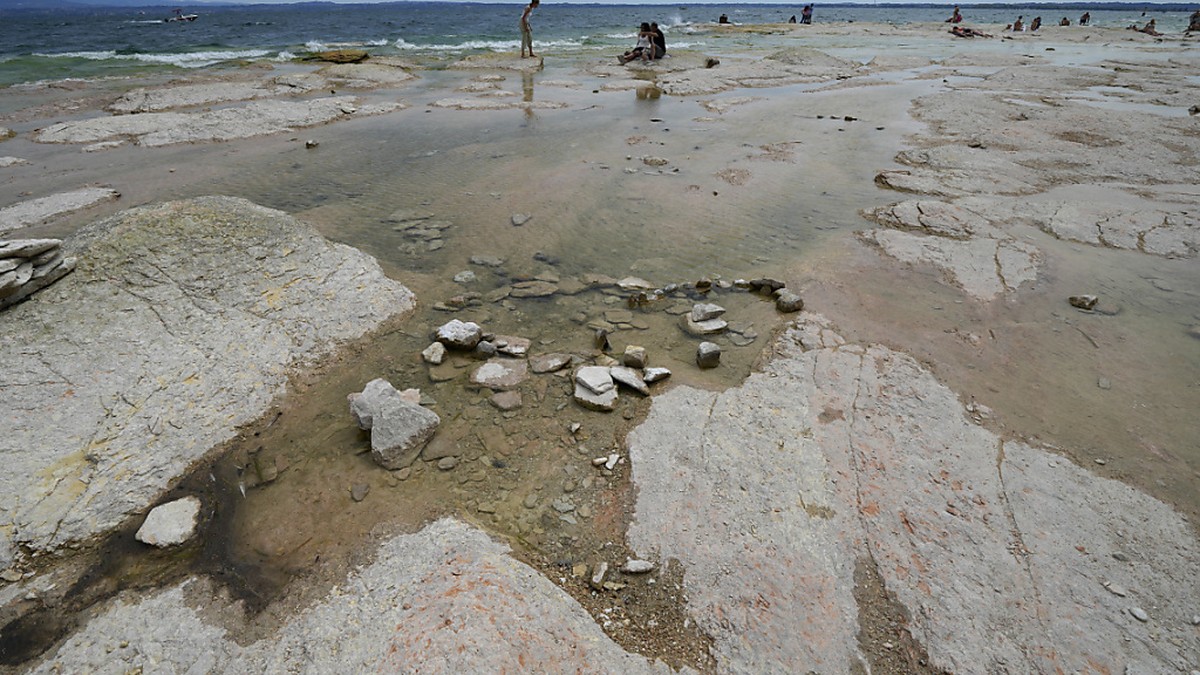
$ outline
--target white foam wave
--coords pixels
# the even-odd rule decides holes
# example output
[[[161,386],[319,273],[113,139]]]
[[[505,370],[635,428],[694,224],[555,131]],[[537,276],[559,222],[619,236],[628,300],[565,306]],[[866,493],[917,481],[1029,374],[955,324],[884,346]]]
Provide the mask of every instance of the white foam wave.
[[[47,54],[39,53],[34,56],[50,58],[75,58],[91,60],[122,60],[175,66],[185,68],[199,68],[230,60],[263,57],[271,52],[264,50],[239,50],[237,51],[211,51],[180,53],[152,54],[147,53],[119,54],[114,51],[88,51]]]
[[[391,44],[397,49],[406,51],[429,52],[456,52],[486,50],[495,51],[510,51],[521,47],[518,40],[468,40],[460,43],[446,44],[417,44],[409,43],[401,37]],[[558,40],[544,41],[534,40],[534,46],[539,49],[570,48],[578,48],[583,46],[582,41],[572,40]]]

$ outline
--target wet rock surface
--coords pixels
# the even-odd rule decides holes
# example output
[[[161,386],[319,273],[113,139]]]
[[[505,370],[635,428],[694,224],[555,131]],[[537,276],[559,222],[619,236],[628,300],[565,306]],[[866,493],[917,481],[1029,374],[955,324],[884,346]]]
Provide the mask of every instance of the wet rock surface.
[[[331,244],[309,227],[286,215],[239,199],[214,197],[142,207],[90,225],[68,243],[68,253],[80,259],[75,273],[23,303],[5,310],[0,355],[7,366],[5,394],[14,409],[41,410],[41,416],[6,416],[0,446],[9,460],[1,478],[4,496],[0,511],[6,526],[0,559],[7,567],[20,545],[30,551],[50,551],[104,532],[151,504],[186,467],[232,436],[237,425],[258,418],[284,389],[290,372],[414,306],[411,292],[384,277],[374,260],[348,247]],[[71,425],[43,425],[38,419],[71,419]],[[73,326],[68,333],[53,326]]]
[[[23,201],[0,209],[0,234],[39,224],[46,220],[89,207],[102,202],[116,199],[121,195],[111,188],[89,187],[73,191]]]
[[[911,358],[879,346],[846,344],[821,317],[807,315],[777,341],[771,363],[741,386],[719,394],[680,387],[653,399],[651,414],[628,438],[637,502],[629,537],[637,553],[683,561],[693,614],[715,641],[714,652],[721,670],[763,672],[820,666],[845,673],[866,664],[859,643],[861,605],[852,593],[856,561],[867,560],[906,610],[906,630],[927,650],[931,665],[953,672],[985,672],[999,662],[1021,671],[1086,669],[1095,658],[1118,669],[1168,671],[1199,657],[1186,619],[1197,596],[1197,542],[1188,524],[1169,507],[1116,481],[1099,478],[1044,449],[998,437],[966,420],[960,401]],[[1099,583],[1105,579],[1137,586],[1142,597],[1168,615],[1152,629],[1163,639],[1144,640],[1150,629],[1133,616],[1120,620],[1125,605]],[[756,582],[750,585],[729,569],[754,570]],[[1137,565],[1112,556],[1138,550]]]

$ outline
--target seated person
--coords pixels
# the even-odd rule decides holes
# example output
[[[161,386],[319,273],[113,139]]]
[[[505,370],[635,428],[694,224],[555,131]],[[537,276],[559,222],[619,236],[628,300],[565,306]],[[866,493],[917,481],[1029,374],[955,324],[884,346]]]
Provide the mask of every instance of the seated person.
[[[1061,17],[1059,25],[1062,26],[1070,26],[1071,24],[1070,20],[1066,17]]]
[[[1196,10],[1190,17],[1189,21],[1189,25],[1187,29],[1188,32],[1196,31],[1200,31],[1200,10]]]
[[[961,23],[963,20],[959,7],[955,6],[951,17],[945,20],[945,22],[954,24]]]
[[[1029,29],[1031,31],[1036,31],[1040,28],[1042,21],[1040,16],[1034,19],[1031,23]]]
[[[1022,20],[1023,18],[1022,16],[1018,16],[1017,20],[1012,24],[1011,29],[1014,32],[1023,32],[1025,28]]]
[[[651,38],[654,49],[651,58],[656,59],[662,59],[666,54],[665,36],[656,22],[650,23]]]
[[[640,59],[647,62],[652,57],[654,49],[653,34],[648,23],[643,22],[639,28],[636,44],[634,48],[624,53],[618,57],[619,61],[622,65],[634,59]]]
[[[1138,30],[1149,35],[1156,36],[1162,35],[1156,29],[1155,24],[1156,20],[1151,18],[1145,26]]]

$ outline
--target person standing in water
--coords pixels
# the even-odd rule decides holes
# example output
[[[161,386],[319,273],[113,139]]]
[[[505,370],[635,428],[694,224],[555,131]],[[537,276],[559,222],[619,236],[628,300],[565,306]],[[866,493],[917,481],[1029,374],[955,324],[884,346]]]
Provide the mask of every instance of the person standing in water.
[[[529,22],[529,18],[533,10],[539,6],[540,0],[530,0],[529,4],[525,7],[520,19],[521,41],[521,57],[525,58],[527,50],[529,57],[537,57],[533,50],[532,31]]]

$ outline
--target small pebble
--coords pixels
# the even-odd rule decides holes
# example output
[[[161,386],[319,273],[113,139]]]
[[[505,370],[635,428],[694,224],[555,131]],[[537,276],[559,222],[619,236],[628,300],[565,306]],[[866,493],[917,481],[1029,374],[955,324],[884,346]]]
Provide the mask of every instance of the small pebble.
[[[1139,607],[1131,607],[1128,611],[1134,618],[1143,623],[1148,622],[1149,616],[1145,611]]]

